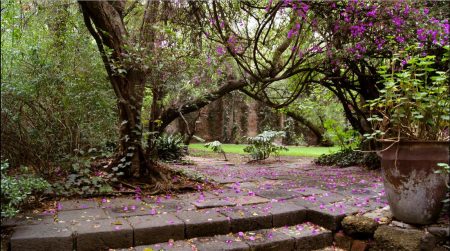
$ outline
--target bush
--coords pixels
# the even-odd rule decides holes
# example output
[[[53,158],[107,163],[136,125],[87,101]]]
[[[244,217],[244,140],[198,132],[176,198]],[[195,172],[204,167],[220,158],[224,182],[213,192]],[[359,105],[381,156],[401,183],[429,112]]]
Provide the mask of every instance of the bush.
[[[221,142],[217,141],[213,141],[213,142],[206,143],[204,146],[207,148],[211,148],[211,149],[213,152],[223,154],[225,161],[227,161],[227,159],[225,151],[223,150]]]
[[[179,135],[175,135],[163,134],[157,138],[156,143],[157,151],[159,159],[163,160],[164,161],[172,161],[179,160],[184,156],[186,155],[185,150],[186,147],[183,142],[183,138]]]
[[[1,161],[1,217],[12,217],[16,215],[20,210],[20,208],[27,204],[31,196],[40,197],[46,189],[50,188],[50,184],[45,180],[30,174],[26,175],[26,174],[18,176],[11,176],[6,173],[9,167],[9,163]]]
[[[324,154],[318,157],[314,162],[319,165],[324,165],[344,167],[352,166],[357,165],[361,165],[366,167],[370,169],[375,169],[380,167],[380,158],[374,153],[364,153],[359,151],[355,151],[347,148],[348,149],[343,149],[338,152],[331,154]]]
[[[253,160],[263,160],[268,158],[272,154],[278,155],[281,150],[285,151],[289,150],[285,147],[277,144],[273,142],[277,137],[284,137],[286,132],[280,131],[264,131],[264,132],[254,137],[248,137],[247,140],[250,145],[244,148],[244,152],[248,152]]]

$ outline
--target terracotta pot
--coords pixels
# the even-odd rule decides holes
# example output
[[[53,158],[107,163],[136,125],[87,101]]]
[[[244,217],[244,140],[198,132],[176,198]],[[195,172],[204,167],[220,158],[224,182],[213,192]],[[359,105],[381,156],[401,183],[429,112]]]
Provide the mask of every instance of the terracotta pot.
[[[429,224],[433,222],[438,218],[446,195],[448,178],[448,174],[436,174],[435,171],[440,169],[436,163],[449,163],[449,143],[440,141],[402,141],[397,143],[382,141],[383,149],[390,148],[381,152],[381,162],[384,180],[385,192],[392,212],[395,218],[410,224]]]

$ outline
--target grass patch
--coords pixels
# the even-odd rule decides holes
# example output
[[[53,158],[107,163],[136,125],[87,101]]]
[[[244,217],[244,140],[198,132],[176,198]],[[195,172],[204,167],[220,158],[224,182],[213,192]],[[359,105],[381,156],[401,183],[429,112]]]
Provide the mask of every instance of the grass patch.
[[[336,152],[339,150],[339,147],[321,147],[313,146],[309,147],[305,146],[287,146],[288,151],[281,151],[279,156],[286,156],[309,157],[317,157],[323,154],[328,154]],[[226,153],[239,154],[248,154],[243,151],[246,145],[242,144],[222,144],[222,148]],[[208,152],[212,152],[212,150],[207,148],[201,143],[194,144],[190,144],[189,147],[190,150],[194,150]]]

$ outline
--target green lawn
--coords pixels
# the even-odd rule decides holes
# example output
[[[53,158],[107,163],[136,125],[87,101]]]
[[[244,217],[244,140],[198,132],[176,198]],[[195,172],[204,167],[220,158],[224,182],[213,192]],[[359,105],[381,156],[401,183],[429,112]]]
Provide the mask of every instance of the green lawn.
[[[281,151],[280,156],[289,156],[312,157],[317,157],[322,154],[326,154],[338,151],[340,147],[320,147],[312,146],[314,147],[298,146],[288,146],[288,151]],[[222,147],[226,153],[243,154],[248,154],[243,151],[246,145],[240,144],[223,144]],[[203,146],[205,144],[197,143],[195,144],[190,144],[188,149],[195,150],[199,150],[203,151],[212,152],[213,151]]]

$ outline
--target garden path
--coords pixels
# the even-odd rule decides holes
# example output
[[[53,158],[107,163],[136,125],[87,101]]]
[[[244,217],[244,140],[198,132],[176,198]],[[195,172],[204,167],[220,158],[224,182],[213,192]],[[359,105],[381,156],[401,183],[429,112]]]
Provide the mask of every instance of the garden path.
[[[379,171],[367,171],[360,167],[337,168],[316,166],[308,159],[300,158],[296,160],[246,164],[235,164],[223,161],[194,157],[190,157],[193,165],[172,165],[176,169],[180,169],[189,174],[220,184],[219,189],[204,191],[199,188],[198,192],[167,196],[156,196],[132,199],[125,198],[59,201],[55,215],[33,215],[25,219],[10,220],[7,224],[16,226],[11,241],[11,250],[101,250],[109,248],[130,248],[125,250],[159,250],[163,248],[170,250],[246,250],[250,248],[258,250],[307,250],[320,249],[332,245],[334,232],[341,228],[341,221],[345,216],[359,213],[363,214],[386,206],[382,181]]]

